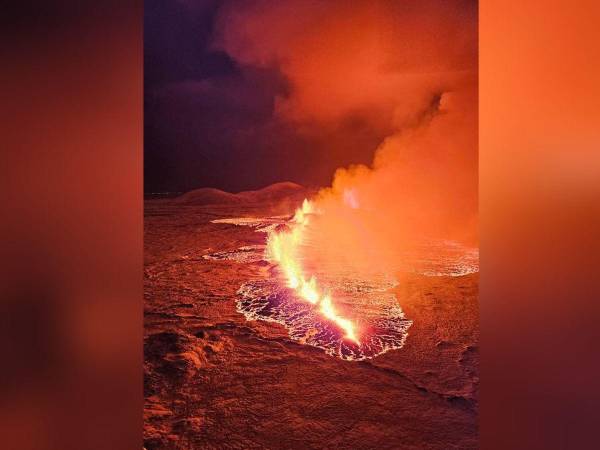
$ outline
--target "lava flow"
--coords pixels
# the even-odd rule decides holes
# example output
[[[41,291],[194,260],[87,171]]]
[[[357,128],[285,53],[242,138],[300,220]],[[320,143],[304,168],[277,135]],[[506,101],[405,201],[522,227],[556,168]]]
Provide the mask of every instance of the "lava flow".
[[[267,254],[270,259],[277,262],[285,277],[289,287],[293,289],[301,299],[315,305],[320,314],[337,325],[345,333],[344,338],[359,344],[354,325],[350,320],[339,315],[334,306],[331,296],[320,291],[315,276],[307,277],[303,271],[298,252],[298,248],[302,241],[304,228],[309,224],[309,215],[315,212],[313,206],[306,198],[301,207],[296,210],[293,220],[285,230],[274,230],[269,233],[267,244]]]

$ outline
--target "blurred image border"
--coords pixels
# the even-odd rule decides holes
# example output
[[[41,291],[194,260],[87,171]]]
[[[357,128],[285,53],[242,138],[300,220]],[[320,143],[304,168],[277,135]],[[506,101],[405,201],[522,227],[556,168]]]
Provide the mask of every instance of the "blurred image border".
[[[143,208],[143,140],[142,136],[143,42],[143,1],[83,2],[21,2],[4,16],[2,47],[5,99],[2,103],[3,145],[1,178],[3,255],[0,344],[3,351],[1,433],[4,448],[43,449],[129,449],[142,447]],[[600,362],[597,357],[599,297],[600,163],[597,100],[600,96],[599,4],[592,1],[526,1],[515,3],[480,0],[479,74],[481,388],[480,435],[482,449],[591,448],[595,440]]]

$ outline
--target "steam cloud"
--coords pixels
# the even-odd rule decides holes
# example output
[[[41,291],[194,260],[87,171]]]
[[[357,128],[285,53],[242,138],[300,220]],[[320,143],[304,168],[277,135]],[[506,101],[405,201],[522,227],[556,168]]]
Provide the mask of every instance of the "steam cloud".
[[[375,150],[373,162],[369,166],[358,165],[337,169],[330,187],[319,192],[318,208],[336,211],[323,217],[320,224],[323,248],[351,248],[361,252],[359,243],[368,238],[369,246],[362,248],[366,259],[373,250],[406,245],[416,237],[431,236],[476,242],[477,202],[477,3],[473,1],[404,1],[324,2],[299,0],[288,2],[257,1],[225,4],[221,10],[215,33],[214,47],[225,51],[243,65],[258,68],[277,68],[289,81],[290,91],[276,99],[275,117],[309,135],[314,129],[329,130],[332,136],[344,129],[363,129],[386,137]],[[328,152],[344,152],[344,139],[332,139]]]

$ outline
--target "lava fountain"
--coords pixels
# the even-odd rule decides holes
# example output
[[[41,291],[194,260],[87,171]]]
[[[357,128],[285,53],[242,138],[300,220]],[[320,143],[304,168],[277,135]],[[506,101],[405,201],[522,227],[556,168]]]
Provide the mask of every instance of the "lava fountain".
[[[322,206],[305,200],[292,216],[220,219],[214,222],[253,227],[256,232],[267,233],[265,246],[246,246],[233,251],[205,255],[205,259],[213,260],[230,259],[246,264],[254,264],[261,261],[270,263],[266,271],[259,270],[256,277],[242,284],[237,293],[236,309],[250,321],[259,320],[278,323],[284,326],[292,340],[322,349],[328,354],[349,361],[369,359],[403,346],[412,322],[405,317],[393,290],[397,283],[394,275],[385,268],[371,265],[367,268],[355,264],[355,258],[349,258],[347,252],[340,252],[336,241],[330,249],[323,246],[324,235],[336,231],[323,227],[330,210],[320,211]],[[276,271],[277,277],[267,276],[272,270]],[[340,220],[346,224],[346,217],[341,215]]]
[[[315,213],[313,204],[305,199],[301,207],[297,209],[292,221],[282,230],[272,230],[269,234],[267,242],[267,257],[277,263],[286,279],[289,288],[293,289],[299,298],[313,305],[323,317],[332,322],[344,332],[344,338],[359,345],[355,324],[350,320],[340,315],[336,309],[330,294],[321,291],[314,275],[309,277],[303,270],[298,250],[304,235],[304,231],[310,220],[310,215]]]

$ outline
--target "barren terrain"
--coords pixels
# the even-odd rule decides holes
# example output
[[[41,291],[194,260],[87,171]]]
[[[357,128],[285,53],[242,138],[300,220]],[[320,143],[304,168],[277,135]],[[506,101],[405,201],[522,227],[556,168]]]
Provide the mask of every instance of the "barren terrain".
[[[209,258],[205,256],[264,244],[266,235],[247,227],[213,220],[250,216],[264,217],[291,212],[290,206],[303,194],[287,184],[285,194],[287,202],[276,201],[279,208],[273,209],[275,191],[224,199],[220,192],[206,191],[180,199],[146,200],[145,217],[144,386],[145,390],[144,439],[145,449],[424,449],[477,448],[478,336],[478,273],[461,276],[429,276],[412,273],[396,273],[399,284],[393,288],[401,308],[412,323],[404,347],[364,361],[346,361],[326,354],[322,349],[292,341],[283,325],[262,321],[249,321],[235,309],[239,287],[249,280],[265,276],[264,261]]]

